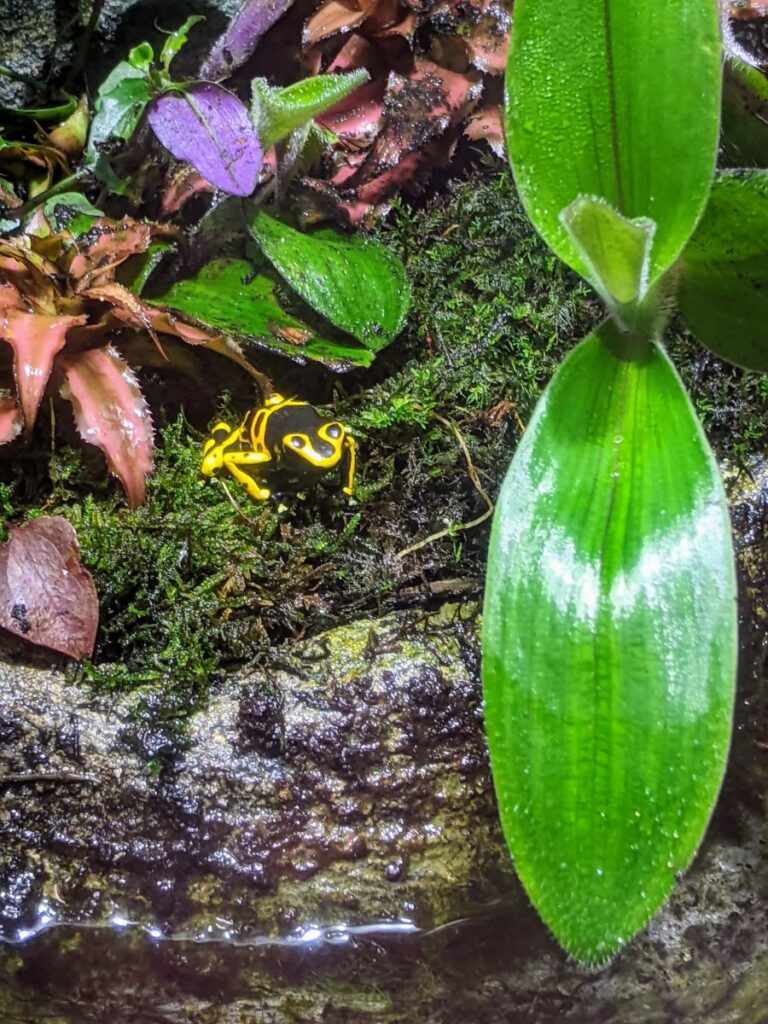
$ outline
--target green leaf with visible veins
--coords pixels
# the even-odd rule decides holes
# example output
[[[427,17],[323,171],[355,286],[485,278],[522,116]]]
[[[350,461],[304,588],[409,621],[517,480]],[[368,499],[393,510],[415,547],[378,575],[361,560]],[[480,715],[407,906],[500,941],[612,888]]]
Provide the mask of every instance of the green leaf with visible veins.
[[[505,114],[508,151],[520,194],[532,223],[557,255],[583,276],[589,276],[583,260],[558,217],[580,194],[603,198],[627,219],[647,218],[658,224],[650,260],[650,286],[672,265],[693,230],[706,201],[715,164],[718,140],[721,76],[721,52],[717,0],[558,0],[555,11],[540,0],[516,0],[507,69]]]
[[[726,172],[716,179],[703,218],[681,257],[678,298],[680,311],[690,329],[704,345],[721,358],[750,369],[768,371],[768,191],[768,172],[755,170]]]
[[[252,83],[252,94],[251,115],[265,151],[272,145],[340,101],[369,79],[369,73],[364,69],[359,69],[347,74],[328,74],[311,77],[282,88],[273,87],[263,78],[254,79]]]
[[[369,366],[372,361],[372,353],[352,342],[338,341],[318,336],[308,325],[284,312],[274,297],[274,282],[263,276],[254,274],[252,265],[248,261],[219,259],[206,264],[194,278],[176,282],[164,294],[147,300],[151,305],[180,313],[191,322],[217,329],[245,344],[250,343],[301,362],[310,359],[321,362],[337,370],[344,370],[354,366]]]
[[[374,353],[389,344],[401,329],[410,303],[410,289],[403,265],[396,255],[379,242],[359,234],[344,236],[334,231],[325,229],[305,235],[259,211],[252,220],[250,230],[265,255],[296,292],[312,307],[333,324],[352,335]]]
[[[656,225],[646,218],[626,219],[604,200],[580,195],[573,203],[562,212],[560,218],[589,272],[589,278],[610,306],[617,303],[621,306],[640,301],[644,298],[648,282],[650,253]]]
[[[487,734],[502,824],[517,871],[535,907],[564,948],[581,961],[598,965],[613,956],[657,911],[699,846],[719,789],[728,751],[734,693],[737,631],[732,543],[726,502],[716,464],[681,382],[661,347],[649,344],[646,359],[618,359],[614,330],[606,325],[571,352],[544,392],[503,484],[493,522],[484,613],[483,668]]]

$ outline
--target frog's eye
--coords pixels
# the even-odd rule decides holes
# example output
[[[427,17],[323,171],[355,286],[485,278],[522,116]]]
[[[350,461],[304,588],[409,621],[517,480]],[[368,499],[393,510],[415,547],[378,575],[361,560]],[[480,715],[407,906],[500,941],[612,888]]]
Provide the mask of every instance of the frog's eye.
[[[340,438],[342,434],[342,428],[340,423],[332,422],[326,426],[325,432],[327,437],[331,439],[336,440]]]

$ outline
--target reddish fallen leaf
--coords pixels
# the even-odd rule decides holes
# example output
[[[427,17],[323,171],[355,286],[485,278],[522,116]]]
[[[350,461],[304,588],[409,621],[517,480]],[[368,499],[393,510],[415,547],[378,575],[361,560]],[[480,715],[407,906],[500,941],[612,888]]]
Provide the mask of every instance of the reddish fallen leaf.
[[[318,122],[338,136],[341,141],[348,146],[354,148],[371,145],[383,123],[385,81],[380,79],[365,84],[317,118]]]
[[[145,500],[146,478],[152,467],[154,447],[151,417],[145,400],[134,375],[120,355],[111,346],[81,352],[61,359],[60,363],[65,375],[62,393],[72,404],[79,433],[84,440],[101,448],[113,473],[121,480],[130,507],[137,507]]]
[[[494,5],[479,24],[472,29],[466,40],[467,49],[472,65],[482,71],[495,76],[503,74],[506,66],[509,40],[509,13]]]
[[[40,517],[23,526],[11,529],[9,540],[0,547],[0,624],[5,630],[34,644],[57,651],[76,659],[92,655],[98,626],[98,600],[93,580],[80,561],[76,534],[71,525],[61,517]]]
[[[330,181],[306,178],[300,182],[306,197],[310,196],[354,224],[370,224],[376,209],[403,188],[411,188],[438,163],[445,162],[454,146],[456,130],[478,103],[483,88],[477,72],[462,74],[448,70],[425,58],[416,57],[411,71],[404,76],[392,71],[388,77],[383,103],[383,125],[361,161],[347,154],[347,160],[340,160]],[[350,113],[351,124],[356,124],[361,112],[353,109]],[[334,130],[338,133],[345,117],[342,113]]]
[[[74,326],[84,324],[86,316],[57,316],[29,313],[16,309],[6,309],[0,321],[0,337],[13,349],[16,390],[21,406],[26,427],[30,429],[34,424],[41,399],[49,379],[55,357],[65,345],[67,332]]]

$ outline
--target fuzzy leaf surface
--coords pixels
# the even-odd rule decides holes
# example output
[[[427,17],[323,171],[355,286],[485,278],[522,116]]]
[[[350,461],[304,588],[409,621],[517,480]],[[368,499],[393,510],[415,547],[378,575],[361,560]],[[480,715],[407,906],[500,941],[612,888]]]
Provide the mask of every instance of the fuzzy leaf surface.
[[[42,516],[11,530],[9,540],[0,547],[0,626],[31,643],[58,651],[74,658],[89,656],[93,653],[99,617],[98,598],[93,580],[81,563],[75,531],[65,519],[57,516]]]
[[[233,195],[248,196],[254,191],[262,161],[262,149],[246,108],[236,96],[220,86],[209,83],[196,83],[182,93],[167,93],[153,100],[148,109],[148,120],[157,137],[176,159],[189,162],[211,184]]]
[[[571,956],[592,964],[606,962],[653,916],[691,860],[705,829],[722,780],[730,737],[736,657],[735,583],[729,518],[718,470],[689,400],[663,349],[653,346],[645,363],[615,358],[606,326],[571,352],[543,394],[502,486],[492,530],[484,614],[483,665],[487,736],[503,828],[521,881],[544,921]]]
[[[560,0],[556,16],[539,0],[516,0],[506,76],[506,128],[508,152],[522,200],[535,227],[558,256],[586,278],[587,268],[560,221],[559,215],[579,194],[603,198],[628,219],[648,218],[658,225],[651,257],[649,286],[672,265],[693,230],[706,201],[717,154],[721,81],[721,52],[717,0]]]
[[[716,179],[703,217],[680,262],[679,308],[688,326],[703,344],[721,358],[748,369],[768,371],[768,177],[766,171],[725,172]]]
[[[255,79],[252,85],[253,92],[252,117],[257,125],[265,149],[280,140],[344,99],[368,80],[370,76],[366,69],[362,68],[346,74],[324,74],[305,79],[281,89],[271,87],[264,79]]]
[[[649,261],[655,225],[646,219],[627,220],[603,200],[580,195],[561,215],[561,220],[590,273],[590,278],[609,304],[617,303],[623,305],[642,300],[647,286]]]
[[[265,255],[296,292],[311,306],[334,325],[349,333],[374,353],[391,342],[401,329],[410,303],[410,289],[403,266],[398,257],[378,241],[358,235],[346,236],[324,229],[310,235],[297,231],[259,211],[251,223],[251,232]]]
[[[284,312],[275,298],[273,281],[261,275],[255,275],[251,264],[247,260],[213,260],[201,269],[194,278],[177,282],[165,293],[147,301],[156,307],[181,314],[202,326],[220,331],[244,343],[256,344],[301,362],[311,358],[339,370],[370,365],[373,357],[369,351],[351,342],[336,341],[318,336],[308,325]]]

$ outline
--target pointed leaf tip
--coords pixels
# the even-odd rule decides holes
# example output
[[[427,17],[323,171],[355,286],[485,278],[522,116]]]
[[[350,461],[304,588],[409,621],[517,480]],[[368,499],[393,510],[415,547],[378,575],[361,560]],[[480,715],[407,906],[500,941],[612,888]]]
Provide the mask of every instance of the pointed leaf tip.
[[[65,376],[62,393],[72,404],[78,429],[82,438],[103,451],[111,471],[119,478],[125,490],[129,505],[135,508],[143,503],[146,492],[146,478],[152,468],[154,445],[150,413],[134,374],[119,354],[112,347],[87,350],[61,360]]]
[[[13,348],[15,384],[26,427],[30,430],[34,424],[39,406],[50,376],[55,357],[65,345],[67,333],[72,326],[85,324],[86,316],[63,316],[29,313],[16,309],[7,309],[2,319],[2,338]]]

